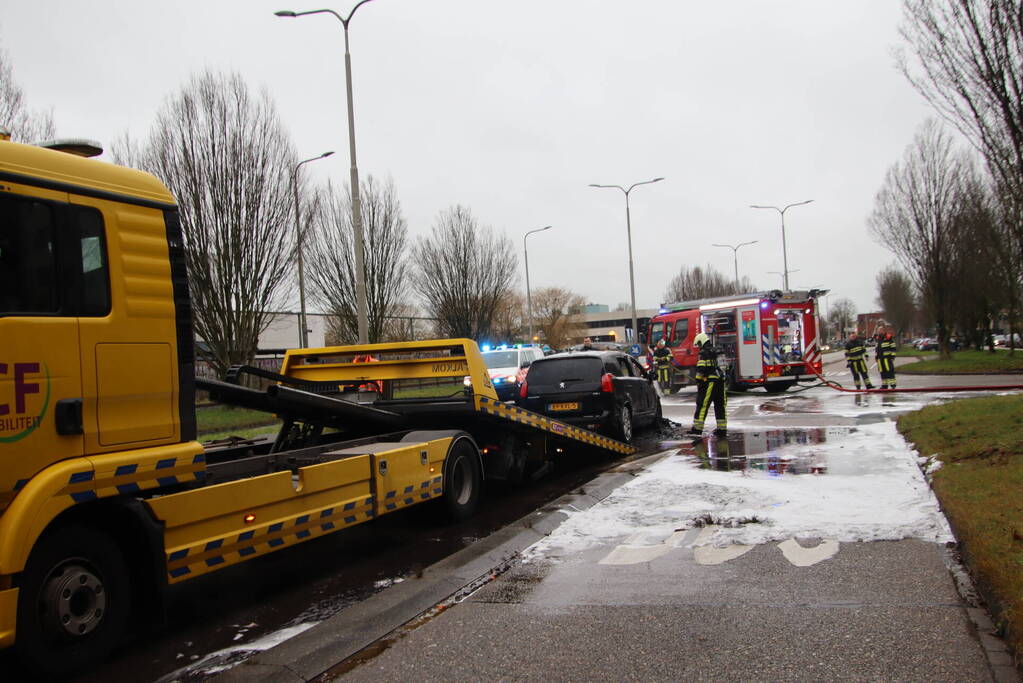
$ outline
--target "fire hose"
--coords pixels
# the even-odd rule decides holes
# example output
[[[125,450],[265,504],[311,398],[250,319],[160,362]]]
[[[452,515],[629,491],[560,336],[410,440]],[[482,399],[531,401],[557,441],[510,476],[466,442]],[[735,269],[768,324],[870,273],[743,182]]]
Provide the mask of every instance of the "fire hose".
[[[1023,390],[1023,384],[1005,385],[985,385],[925,387],[893,388],[851,389],[843,387],[840,383],[828,379],[810,365],[805,366],[820,380],[820,384],[811,386],[818,386],[822,384],[838,391],[856,394],[875,394],[949,392],[970,391]]]

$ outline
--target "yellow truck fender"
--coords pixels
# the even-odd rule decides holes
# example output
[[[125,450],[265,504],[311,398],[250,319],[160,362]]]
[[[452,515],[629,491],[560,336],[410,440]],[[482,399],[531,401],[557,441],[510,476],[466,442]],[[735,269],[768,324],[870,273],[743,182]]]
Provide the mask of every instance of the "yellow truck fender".
[[[29,555],[38,538],[58,515],[75,505],[143,490],[201,479],[205,471],[205,462],[201,445],[196,442],[184,442],[168,446],[147,448],[97,456],[76,458],[55,463],[35,475],[24,484],[0,518],[0,577],[23,571]]]

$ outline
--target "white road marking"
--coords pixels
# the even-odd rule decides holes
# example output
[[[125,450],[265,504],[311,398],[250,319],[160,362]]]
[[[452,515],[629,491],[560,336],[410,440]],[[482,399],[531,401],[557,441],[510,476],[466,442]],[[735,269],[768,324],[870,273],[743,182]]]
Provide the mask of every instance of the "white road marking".
[[[699,565],[718,565],[737,558],[743,555],[753,548],[754,546],[734,544],[724,547],[716,547],[712,545],[698,545],[704,541],[709,540],[716,530],[716,526],[710,525],[702,530],[700,534],[694,542],[694,558]]]
[[[808,567],[831,558],[838,552],[840,545],[836,540],[825,540],[816,546],[811,548],[803,547],[793,539],[788,539],[777,546],[792,565],[799,567]]]
[[[617,546],[606,556],[597,563],[604,565],[624,565],[639,564],[649,562],[662,556],[677,546],[687,532],[683,531],[676,531],[663,542],[655,545],[639,545],[627,543]]]

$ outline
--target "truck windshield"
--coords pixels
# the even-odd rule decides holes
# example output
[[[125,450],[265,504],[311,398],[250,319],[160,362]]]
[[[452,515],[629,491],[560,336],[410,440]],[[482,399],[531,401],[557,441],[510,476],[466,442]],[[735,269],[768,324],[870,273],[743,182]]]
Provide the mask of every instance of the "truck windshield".
[[[483,353],[482,356],[487,367],[492,369],[496,368],[515,367],[519,367],[518,356],[518,351],[495,351]]]

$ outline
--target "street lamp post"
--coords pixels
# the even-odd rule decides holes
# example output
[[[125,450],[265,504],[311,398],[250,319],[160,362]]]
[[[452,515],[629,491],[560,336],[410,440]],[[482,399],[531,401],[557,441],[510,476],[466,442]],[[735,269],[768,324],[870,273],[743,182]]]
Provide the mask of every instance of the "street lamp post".
[[[759,241],[755,240],[753,241],[745,242],[737,245],[717,244],[712,244],[712,246],[729,248],[733,250],[735,273],[735,279],[736,293],[738,293],[739,287],[739,279],[737,263],[737,252],[740,247],[755,244]]]
[[[774,274],[778,275],[782,277],[784,289],[787,290],[787,274],[779,271],[767,271],[768,274]],[[786,272],[790,273],[794,273],[799,272],[799,269],[794,269]]]
[[[808,204],[815,201],[811,199],[800,202],[787,205],[783,208],[779,208],[775,206],[754,205],[750,205],[750,208],[761,209],[772,209],[778,211],[781,216],[781,222],[783,246],[783,266],[784,270],[783,279],[783,285],[786,292],[789,288],[788,275],[789,271],[787,267],[787,254],[784,217],[785,211],[795,206]]]
[[[528,251],[526,243],[526,238],[531,234],[548,230],[553,226],[548,225],[542,228],[533,230],[526,232],[523,238],[525,272],[526,276],[527,296],[527,313],[528,315],[529,343],[533,342],[533,317],[531,303],[531,297],[529,277],[528,256]]]
[[[635,183],[627,189],[618,185],[589,184],[590,187],[601,188],[615,188],[620,190],[624,193],[626,202],[627,236],[628,242],[630,289],[631,303],[631,316],[633,339],[633,343],[638,343],[638,336],[634,280],[634,271],[631,236],[631,221],[629,199],[630,192],[637,186],[654,183],[664,180],[663,176],[651,180]]]
[[[299,324],[300,328],[299,341],[300,348],[308,348],[304,279],[303,236],[300,215],[300,205],[298,187],[298,173],[302,165],[317,160],[331,156],[335,152],[330,151],[304,160],[295,165],[292,175],[292,182],[294,198],[294,205],[296,228],[296,249],[298,272],[298,278],[300,302],[300,309]]]
[[[349,142],[351,167],[350,172],[350,179],[352,199],[354,242],[356,273],[356,303],[358,338],[358,343],[363,344],[367,342],[368,333],[366,288],[365,283],[364,243],[359,181],[356,157],[352,87],[351,60],[349,46],[349,24],[357,9],[371,0],[361,0],[352,9],[346,18],[331,9],[325,9],[297,12],[286,10],[275,12],[275,16],[295,18],[308,15],[323,13],[331,14],[341,22],[344,30],[346,83]]]

